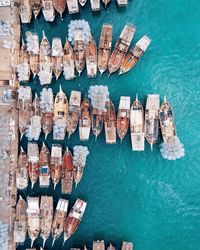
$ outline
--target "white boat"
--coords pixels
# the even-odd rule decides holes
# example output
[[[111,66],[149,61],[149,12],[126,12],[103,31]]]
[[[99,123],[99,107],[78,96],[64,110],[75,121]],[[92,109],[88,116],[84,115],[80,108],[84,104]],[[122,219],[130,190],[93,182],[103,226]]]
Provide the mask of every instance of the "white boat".
[[[78,13],[79,11],[78,0],[65,0],[67,1],[67,5],[69,13],[70,14]]]
[[[90,0],[90,4],[91,4],[92,11],[99,11],[100,9],[100,0]]]
[[[63,64],[63,75],[64,75],[66,80],[70,80],[74,79],[75,75],[75,67],[74,56],[73,49],[70,44],[68,40],[66,38],[66,42],[64,47]]]
[[[55,10],[53,5],[53,1],[51,0],[42,0],[42,10],[44,17],[46,21],[53,22],[55,17]]]
[[[128,0],[117,0],[117,3],[119,7],[122,7],[127,6],[128,2]]]
[[[54,39],[53,37],[52,44],[52,58],[53,72],[56,77],[56,81],[59,78],[63,70],[63,55],[64,55],[63,51],[62,42],[60,38],[56,37]]]

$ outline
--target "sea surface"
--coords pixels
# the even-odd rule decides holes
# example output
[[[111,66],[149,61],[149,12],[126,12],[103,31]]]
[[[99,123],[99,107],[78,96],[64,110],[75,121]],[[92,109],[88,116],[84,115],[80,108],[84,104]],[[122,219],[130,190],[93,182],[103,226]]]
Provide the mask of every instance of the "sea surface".
[[[133,102],[137,92],[141,101],[145,105],[147,93],[159,93],[162,101],[165,94],[174,110],[177,133],[181,141],[185,146],[186,154],[184,158],[176,161],[168,161],[163,159],[159,150],[159,144],[163,141],[160,135],[152,153],[149,146],[146,142],[145,152],[131,152],[130,136],[129,132],[121,145],[118,138],[117,145],[105,145],[105,134],[103,132],[96,143],[92,134],[88,143],[79,142],[78,132],[72,135],[69,140],[62,141],[63,149],[67,146],[71,149],[76,145],[87,145],[90,152],[82,181],[70,196],[61,196],[70,199],[70,209],[78,196],[89,203],[83,219],[76,233],[62,247],[62,239],[57,240],[53,248],[51,246],[52,238],[46,242],[45,250],[71,249],[70,247],[83,247],[84,243],[91,250],[93,240],[104,239],[107,245],[110,241],[119,249],[123,240],[132,241],[136,250],[200,250],[200,141],[199,124],[200,114],[199,110],[200,82],[200,0],[153,0],[129,0],[128,8],[118,8],[114,0],[105,11],[102,4],[100,13],[92,13],[88,0],[86,6],[80,9],[80,14],[70,16],[66,11],[62,21],[58,15],[53,23],[46,23],[41,13],[38,19],[27,25],[22,25],[23,37],[26,31],[38,32],[41,39],[43,29],[51,43],[54,36],[60,36],[64,45],[68,26],[71,19],[84,19],[88,21],[91,27],[92,33],[98,44],[102,23],[112,23],[114,28],[113,41],[114,45],[122,29],[127,22],[135,24],[137,29],[132,45],[142,36],[146,34],[152,38],[152,44],[137,65],[128,73],[119,77],[115,74],[108,78],[108,73],[91,80],[86,77],[86,71],[79,77],[72,81],[66,81],[63,76],[58,81],[54,79],[49,87],[53,88],[54,95],[58,92],[60,83],[69,98],[71,90],[78,90],[86,94],[90,85],[101,84],[108,85],[111,99],[118,108],[120,95],[130,95]],[[30,188],[20,193],[24,196],[53,195],[55,207],[61,194],[59,185],[54,193],[52,184],[48,190],[39,189],[38,182],[32,191]],[[42,88],[37,78],[29,82],[33,92],[40,93]],[[26,245],[16,248],[20,250],[30,247],[30,240],[27,235]],[[38,249],[42,245],[42,239],[38,238],[33,245]],[[49,148],[54,142],[51,133],[46,142]],[[26,150],[27,141],[24,137],[21,143]],[[39,143],[41,148],[44,137],[42,133]]]

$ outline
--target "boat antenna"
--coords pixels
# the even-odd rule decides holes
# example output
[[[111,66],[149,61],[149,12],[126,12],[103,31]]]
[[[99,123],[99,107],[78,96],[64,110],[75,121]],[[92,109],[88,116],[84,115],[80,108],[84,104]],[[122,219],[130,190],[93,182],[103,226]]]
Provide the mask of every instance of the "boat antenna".
[[[46,132],[45,137],[45,141],[47,138],[48,134]]]
[[[31,182],[31,189],[33,189],[35,182]]]
[[[136,93],[136,101],[138,101],[138,93]]]
[[[62,87],[60,83],[59,87],[60,89],[60,93],[62,91]]]
[[[151,148],[151,151],[153,151],[153,143],[150,144]]]
[[[69,132],[68,136],[68,140],[70,138],[71,134]]]
[[[33,245],[35,239],[31,239],[31,247],[32,249]]]
[[[43,249],[44,247],[46,242],[46,238],[43,238]]]
[[[21,141],[24,135],[24,133],[21,133],[20,140]]]
[[[120,138],[120,144],[122,144],[123,138]]]
[[[22,145],[20,148],[23,153],[24,151]]]
[[[97,137],[98,137],[96,133],[95,138],[95,143],[97,141]]]
[[[52,248],[54,244],[56,239],[55,238],[54,236],[52,243]]]
[[[166,94],[164,97],[164,103],[168,102],[167,101]]]
[[[44,40],[46,38],[44,30],[42,31],[43,37]]]
[[[56,188],[57,184],[55,182],[54,185],[54,191]]]
[[[69,150],[67,145],[66,148],[67,153]]]

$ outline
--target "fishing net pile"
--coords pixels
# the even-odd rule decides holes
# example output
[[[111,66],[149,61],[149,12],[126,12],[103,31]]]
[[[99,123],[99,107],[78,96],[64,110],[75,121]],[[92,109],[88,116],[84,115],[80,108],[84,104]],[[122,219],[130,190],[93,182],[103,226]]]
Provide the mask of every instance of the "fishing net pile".
[[[160,151],[163,158],[170,160],[175,160],[180,158],[184,156],[185,156],[185,152],[184,145],[182,144],[177,136],[173,136],[167,143],[164,143],[164,142],[160,144]]]
[[[11,34],[11,23],[8,19],[8,21],[4,21],[0,20],[0,37],[9,37]]]
[[[82,32],[82,37],[85,44],[87,44],[89,41],[91,36],[91,32],[90,27],[88,22],[83,19],[81,21],[81,19],[79,20],[71,20],[70,24],[68,26],[68,41],[72,43],[73,46],[74,44],[74,35],[76,30],[81,30]]]
[[[94,86],[90,86],[88,93],[88,96],[91,100],[91,104],[93,108],[97,108],[100,111],[104,111],[105,109],[105,102],[108,101],[109,97],[109,93],[108,88],[107,86],[100,85],[96,85]]]
[[[26,32],[27,49],[29,53],[29,54],[38,55],[39,53],[39,38],[37,34],[34,34],[30,32]]]
[[[53,38],[52,45],[52,56],[63,56],[64,53],[63,52],[62,43],[60,38]]]
[[[53,134],[53,139],[56,140],[64,140],[66,132],[66,120],[64,119],[59,119],[54,121]]]
[[[8,224],[6,224],[1,221],[0,222],[0,249],[4,250],[8,250],[8,231],[9,227]]]
[[[65,61],[63,63],[63,74],[66,80],[70,80],[74,78],[75,77],[74,62],[75,61],[73,61],[69,63]]]
[[[85,167],[86,163],[86,159],[88,154],[89,154],[89,151],[87,147],[85,146],[74,146],[73,151],[73,164],[76,168],[77,166],[80,167]]]
[[[41,117],[39,116],[35,116],[31,117],[30,121],[30,125],[29,125],[27,130],[26,137],[28,137],[29,142],[30,141],[35,140],[36,142],[39,138],[41,131]]]
[[[29,86],[20,86],[17,91],[18,93],[18,100],[24,100],[22,99],[27,100],[33,99],[32,98],[32,94],[31,87]]]
[[[18,74],[18,80],[21,81],[28,81],[29,79],[29,75],[30,73],[29,64],[26,62],[19,64],[16,66],[17,76]]]
[[[40,108],[42,113],[51,112],[53,112],[54,106],[54,102],[53,93],[51,88],[43,88],[41,93],[40,94]]]
[[[50,63],[46,63],[48,62],[44,63],[41,65],[40,66],[40,70],[38,74],[40,82],[41,85],[50,84],[52,79],[52,64]]]

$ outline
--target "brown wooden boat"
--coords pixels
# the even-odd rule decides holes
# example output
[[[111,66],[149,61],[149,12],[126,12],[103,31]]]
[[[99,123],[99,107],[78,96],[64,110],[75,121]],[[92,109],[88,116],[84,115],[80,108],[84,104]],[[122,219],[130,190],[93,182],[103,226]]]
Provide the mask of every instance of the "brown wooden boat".
[[[113,101],[107,101],[105,105],[104,120],[105,131],[106,141],[107,144],[111,144],[116,143],[116,121],[115,108],[113,103],[111,102]]]
[[[21,67],[21,72],[18,71],[18,79],[21,81],[29,81],[30,77],[30,66],[29,55],[27,50],[27,46],[25,44],[23,40],[22,39],[22,44],[19,55],[19,64]]]
[[[60,182],[62,174],[62,146],[58,144],[54,144],[52,145],[51,154],[51,176],[54,186],[54,190],[59,182]]]
[[[55,37],[54,39],[53,37],[52,46],[52,60],[53,72],[56,77],[56,81],[58,79],[61,74],[63,70],[63,54],[64,54],[63,52],[62,43],[60,38]]]
[[[64,47],[63,64],[63,68],[65,79],[68,80],[74,79],[75,75],[75,69],[74,56],[73,49],[70,44],[68,40],[66,38],[66,42]]]
[[[36,143],[29,142],[28,145],[28,153],[29,169],[29,176],[31,183],[31,187],[32,189],[34,185],[37,181],[39,177],[40,172],[39,165],[39,151],[38,144]]]
[[[136,29],[133,25],[129,24],[127,24],[122,31],[113,51],[109,60],[108,65],[108,69],[110,74],[111,74],[118,70],[128,50],[130,45]]]
[[[53,0],[42,0],[42,9],[43,15],[46,21],[49,22],[53,22],[55,18],[55,11],[53,3]]]
[[[81,72],[84,70],[85,66],[85,58],[86,54],[84,41],[83,38],[83,31],[81,30],[76,30],[74,36],[74,51],[75,65],[76,69],[80,77]]]
[[[145,36],[143,36],[135,45],[130,51],[123,61],[120,67],[120,69],[119,74],[123,74],[127,72],[131,69],[132,69],[142,56],[148,47],[151,42],[151,39],[149,37]]]
[[[61,18],[62,18],[62,14],[63,14],[66,8],[66,0],[53,0],[53,4],[56,11],[59,13]]]
[[[103,24],[102,31],[101,29],[101,34],[99,43],[98,58],[98,68],[101,74],[101,75],[107,70],[109,58],[110,58],[112,42],[112,35],[113,29],[112,25],[108,24]]]
[[[91,111],[91,107],[90,102],[88,98],[86,98],[82,101],[81,108],[81,112],[79,122],[79,137],[81,141],[87,141],[89,140],[91,125],[91,117],[90,113]]]
[[[43,188],[49,187],[50,183],[50,154],[49,150],[45,144],[43,143],[42,149],[41,149],[39,157],[39,163],[40,169],[39,184],[42,189]]]
[[[71,152],[67,148],[63,156],[62,169],[62,178],[61,182],[62,188],[62,193],[65,194],[71,194],[72,190],[73,180],[73,157]]]
[[[86,47],[86,62],[87,74],[88,78],[95,78],[97,74],[97,48],[96,43],[93,37],[91,37],[89,42]]]
[[[19,11],[20,9],[20,14],[21,22],[24,23],[30,23],[31,21],[32,16],[31,1],[29,0],[20,0],[20,6]]]
[[[126,135],[129,127],[130,115],[130,97],[126,96],[121,96],[118,110],[117,119],[117,132],[119,137],[121,141],[122,143],[122,141]]]
[[[40,0],[31,0],[31,3],[33,12],[35,19],[36,19],[41,10],[42,6],[42,1]]]
[[[91,111],[92,117],[92,129],[93,133],[95,136],[95,140],[97,140],[97,138],[101,132],[103,128],[103,123],[104,117],[103,112],[97,109],[92,107],[92,113]]]
[[[27,188],[28,184],[28,158],[26,153],[21,146],[20,153],[18,159],[18,166],[16,172],[16,184],[18,189],[22,189]]]
[[[75,232],[79,225],[82,219],[85,212],[85,211],[87,204],[86,202],[80,199],[77,199],[74,205],[70,211],[69,215],[67,217],[66,222],[64,226],[64,244],[67,239]]]

